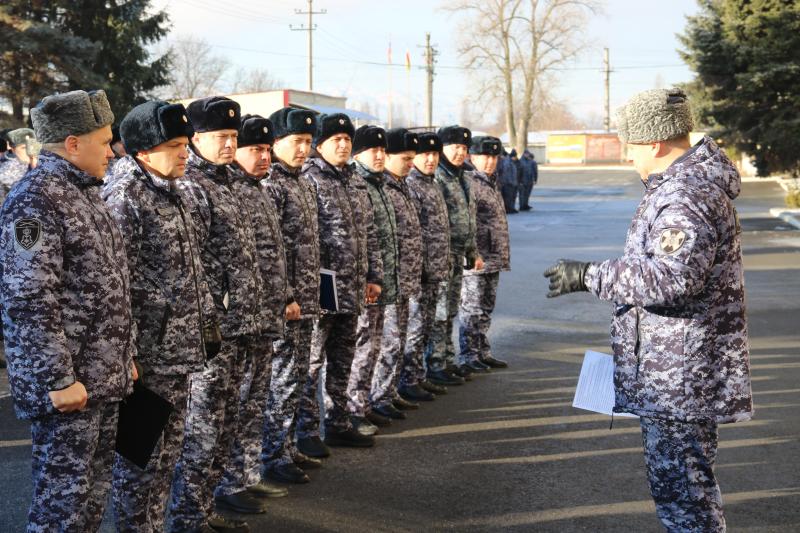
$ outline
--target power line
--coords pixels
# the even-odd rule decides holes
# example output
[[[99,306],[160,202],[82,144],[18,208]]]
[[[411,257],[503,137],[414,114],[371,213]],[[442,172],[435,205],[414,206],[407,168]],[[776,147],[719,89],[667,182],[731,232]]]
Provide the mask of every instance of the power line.
[[[313,9],[313,0],[308,0],[308,11],[295,10],[295,14],[302,15],[308,15],[308,28],[301,24],[299,28],[295,28],[291,24],[289,28],[293,31],[306,31],[308,34],[308,90],[313,92],[313,32],[316,28],[316,26],[313,22],[313,15],[319,15],[326,14],[327,10],[324,9],[316,12]]]

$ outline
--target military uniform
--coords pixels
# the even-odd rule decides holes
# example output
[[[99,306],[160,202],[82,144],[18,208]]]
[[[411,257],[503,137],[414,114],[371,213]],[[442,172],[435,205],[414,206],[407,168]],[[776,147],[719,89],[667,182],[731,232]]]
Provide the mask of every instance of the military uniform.
[[[397,224],[392,203],[384,186],[383,174],[371,171],[357,160],[353,164],[353,178],[359,186],[364,185],[366,189],[369,210],[367,216],[372,215],[376,236],[375,245],[379,251],[382,270],[382,290],[377,302],[364,308],[359,316],[356,335],[356,348],[347,389],[349,414],[362,418],[366,413],[376,364],[381,352],[381,340],[384,322],[384,312],[387,305],[392,305],[397,301],[399,265],[397,234]]]
[[[374,266],[375,260],[370,261],[369,253],[376,254],[377,250],[368,248],[368,236],[377,242],[373,226],[368,226],[366,214],[351,183],[352,171],[348,165],[339,170],[321,158],[310,158],[304,166],[301,175],[315,188],[319,222],[321,267],[336,272],[336,287],[339,307],[336,312],[323,311],[316,324],[313,336],[310,367],[301,403],[297,433],[299,438],[318,436],[320,411],[317,401],[317,392],[322,364],[326,366],[324,390],[331,403],[325,414],[325,430],[346,431],[351,427],[347,410],[347,387],[355,350],[357,321],[363,307],[367,283],[381,283],[381,276]]]
[[[501,195],[497,187],[496,177],[475,170],[466,172],[475,201],[477,227],[476,240],[478,253],[484,262],[484,268],[480,270],[466,270],[464,274],[459,315],[460,365],[478,361],[492,356],[487,334],[491,324],[491,314],[494,309],[500,272],[510,270],[510,251],[507,219]]]
[[[259,269],[264,287],[257,320],[259,331],[254,337],[254,350],[250,353],[246,363],[245,375],[240,392],[240,427],[237,433],[232,459],[220,485],[216,490],[217,495],[233,494],[258,483],[261,478],[261,458],[266,409],[272,364],[273,342],[283,336],[286,305],[294,299],[287,277],[286,257],[281,227],[274,202],[268,193],[260,185],[261,178],[249,175],[237,165],[231,165],[231,188],[240,201],[241,209],[246,210],[254,228]]]
[[[22,178],[29,169],[29,165],[16,157],[11,157],[0,164],[0,204],[1,206],[14,184]]]
[[[670,531],[724,531],[725,525],[717,483],[713,473],[718,424],[750,419],[753,411],[751,394],[748,345],[740,238],[741,231],[733,201],[740,193],[740,178],[733,164],[708,136],[672,164],[664,173],[650,175],[628,235],[623,257],[589,265],[584,282],[593,294],[616,303],[611,330],[615,362],[615,411],[640,415],[651,491],[662,523]]]
[[[146,469],[142,469],[118,455],[115,462],[113,499],[118,529],[122,531],[162,531],[167,500],[183,437],[189,374],[202,370],[205,359],[202,336],[204,320],[215,321],[215,312],[203,274],[195,231],[190,215],[176,191],[174,182],[153,175],[142,169],[131,156],[119,160],[103,188],[103,197],[123,237],[131,280],[131,302],[136,332],[137,361],[142,369],[140,382],[170,402],[173,408],[163,434]]]
[[[399,283],[397,301],[387,306],[385,312],[380,356],[374,372],[370,401],[373,407],[387,406],[397,394],[398,381],[403,371],[408,375],[417,373],[417,368],[411,363],[406,370],[404,357],[409,313],[409,297],[419,298],[421,283],[423,246],[421,228],[416,209],[409,196],[408,188],[403,178],[399,179],[386,170],[384,174],[384,190],[394,209],[398,252],[398,271]]]
[[[538,179],[538,164],[531,153],[526,149],[520,161],[520,166],[522,173],[522,179],[520,180],[519,195],[519,206],[520,210],[530,210],[530,197],[534,186]]]
[[[101,182],[60,157],[45,151],[40,154],[39,165],[9,193],[0,216],[0,263],[2,270],[3,323],[10,390],[18,418],[30,419],[33,449],[33,498],[28,517],[28,531],[47,532],[55,530],[96,531],[99,527],[110,487],[119,402],[132,391],[131,362],[134,350],[130,304],[130,285],[122,236],[98,193]],[[78,381],[84,385],[90,398],[85,409],[70,413],[57,413],[47,393],[65,388]]]
[[[513,212],[515,209],[515,204],[518,191],[518,183],[517,168],[510,156],[501,156],[498,161],[498,167],[497,169],[499,185],[504,203],[506,212]]]
[[[223,340],[219,353],[208,364],[203,372],[192,374],[185,439],[181,456],[176,472],[170,511],[173,530],[181,531],[202,526],[213,511],[213,490],[221,480],[237,435],[240,391],[248,355],[259,349],[257,335],[260,331],[258,320],[263,286],[258,265],[253,223],[231,188],[230,168],[226,165],[214,165],[191,150],[184,178],[176,181],[183,200],[190,206],[201,249],[201,258],[209,287],[216,308]]]
[[[446,298],[446,291],[450,268],[450,231],[447,206],[439,186],[435,183],[433,175],[427,175],[414,168],[406,180],[410,197],[417,211],[422,233],[422,266],[421,285],[419,296],[410,298],[408,331],[406,339],[405,358],[407,366],[417,371],[401,374],[400,387],[412,386],[425,379],[425,368],[422,364],[424,352],[426,366],[431,364],[426,360],[430,355],[426,350],[434,320],[440,322],[439,326],[442,330],[447,327],[445,323],[446,316],[436,317],[436,306]]]
[[[442,321],[435,321],[431,334],[427,358],[429,370],[441,370],[449,363],[455,363],[455,350],[452,340],[453,323],[460,304],[462,281],[464,268],[473,268],[476,259],[475,228],[475,202],[468,182],[464,175],[464,167],[458,168],[449,163],[443,156],[435,173],[435,180],[442,192],[447,207],[450,227],[450,272],[448,278],[446,305],[446,319]]]
[[[260,182],[275,203],[286,255],[288,283],[295,302],[300,306],[301,314],[300,320],[286,322],[284,337],[275,341],[274,348],[264,443],[262,458],[266,467],[292,463],[293,444],[299,401],[308,371],[313,323],[319,312],[319,239],[316,196],[313,188],[307,181],[300,178],[300,168],[293,169],[279,161],[272,164],[270,175]]]

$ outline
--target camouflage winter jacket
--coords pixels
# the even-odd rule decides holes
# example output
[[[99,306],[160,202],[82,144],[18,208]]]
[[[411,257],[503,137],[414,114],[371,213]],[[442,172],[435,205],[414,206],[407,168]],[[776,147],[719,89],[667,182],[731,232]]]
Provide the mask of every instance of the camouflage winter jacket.
[[[629,231],[623,257],[590,266],[586,276],[586,284],[597,296],[616,303],[611,332],[615,361],[616,411],[683,420],[714,419],[721,423],[750,419],[752,412],[748,344],[739,225],[733,202],[740,192],[740,176],[730,161],[711,139],[706,138],[662,173],[651,175]]]
[[[113,173],[107,177],[101,193],[123,236],[131,282],[131,303],[134,320],[137,360],[145,367],[165,375],[180,375],[202,370],[205,358],[202,336],[202,325],[216,320],[216,314],[200,260],[200,250],[191,216],[176,191],[176,183],[152,175],[142,169],[132,157],[126,156],[115,163]]]
[[[394,210],[384,185],[384,178],[382,173],[374,173],[356,160],[352,165],[355,179],[363,179],[366,184],[373,215],[377,236],[377,241],[380,251],[382,267],[382,291],[376,305],[387,305],[396,303],[399,284],[399,267],[397,227]]]
[[[0,164],[0,204],[1,206],[9,192],[15,183],[21,179],[29,169],[28,164],[24,163],[14,156],[6,160]]]
[[[231,188],[239,200],[242,209],[246,211],[253,226],[256,243],[257,260],[263,288],[257,318],[260,333],[274,338],[283,336],[286,306],[294,299],[287,277],[286,256],[280,223],[273,200],[260,184],[261,179],[247,174],[240,166],[233,164],[231,168]]]
[[[435,183],[433,175],[425,175],[414,167],[405,182],[408,188],[410,197],[417,211],[422,233],[423,250],[422,281],[426,283],[434,283],[447,280],[449,276],[450,264],[450,230],[448,212],[440,187]]]
[[[253,222],[231,188],[231,168],[226,165],[215,165],[201,157],[190,149],[185,176],[175,182],[180,195],[191,212],[201,251],[200,255],[205,275],[215,306],[222,336],[227,339],[259,333],[262,325],[258,323],[263,287],[257,257]]]
[[[301,308],[301,318],[316,318],[319,313],[320,262],[318,222],[316,194],[312,185],[306,180],[300,178],[300,169],[292,169],[279,161],[272,164],[269,176],[260,182],[274,201],[281,227],[286,255],[288,279],[294,300]]]
[[[480,270],[465,270],[464,275],[472,275],[505,271],[510,270],[510,247],[507,217],[502,197],[497,187],[495,175],[489,176],[476,170],[472,170],[464,173],[470,183],[470,188],[475,199],[477,227],[476,240],[478,253],[484,262],[484,268]]]
[[[399,266],[399,294],[407,298],[419,295],[421,288],[423,250],[422,233],[416,208],[409,196],[408,188],[403,180],[399,180],[387,171],[383,174],[385,181],[384,189],[393,206],[396,220]]]
[[[3,323],[10,390],[19,418],[32,418],[56,412],[48,395],[50,391],[66,388],[78,380],[86,387],[90,404],[119,401],[132,391],[131,362],[134,352],[130,303],[130,286],[123,239],[117,226],[99,195],[100,180],[83,172],[57,155],[44,151],[39,157],[39,165],[12,189],[0,214],[0,263],[2,270],[0,293],[3,303]]]
[[[475,238],[476,224],[474,200],[467,181],[464,175],[465,167],[457,168],[449,164],[443,156],[435,172],[435,179],[441,190],[447,206],[450,225],[450,248],[452,254],[466,257],[466,267],[471,269],[476,257],[476,247]]]

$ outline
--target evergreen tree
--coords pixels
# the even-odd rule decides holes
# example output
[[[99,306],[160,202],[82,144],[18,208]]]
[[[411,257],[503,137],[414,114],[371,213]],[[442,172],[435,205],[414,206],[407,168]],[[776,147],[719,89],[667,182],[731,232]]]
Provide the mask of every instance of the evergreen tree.
[[[743,152],[752,155],[760,176],[775,172],[788,172],[795,176],[800,175],[800,3],[795,0],[700,0],[700,14],[689,18],[685,33],[679,37],[685,48],[682,57],[696,73],[696,81],[689,87],[698,101],[696,107],[701,123],[711,128],[713,133]]]

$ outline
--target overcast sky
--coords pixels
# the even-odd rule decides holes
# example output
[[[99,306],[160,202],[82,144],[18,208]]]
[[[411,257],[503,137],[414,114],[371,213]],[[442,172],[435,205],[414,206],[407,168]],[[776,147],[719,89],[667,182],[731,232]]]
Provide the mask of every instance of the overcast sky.
[[[390,90],[389,67],[368,63],[386,63],[390,41],[393,63],[404,64],[406,51],[410,52],[412,68],[409,74],[404,67],[391,69],[393,101],[411,109],[420,124],[424,119],[425,78],[421,46],[428,31],[440,53],[434,87],[434,123],[456,122],[463,99],[473,100],[476,85],[461,65],[457,50],[457,25],[452,15],[435,8],[446,3],[442,0],[314,0],[314,10],[327,10],[326,14],[315,17],[317,29],[314,33],[314,91],[347,97],[350,106],[362,100],[380,107],[383,119]],[[580,59],[558,74],[558,84],[552,91],[575,115],[584,120],[599,120],[603,111],[602,49],[609,47],[613,72],[611,76],[611,102],[614,109],[636,92],[656,86],[688,81],[692,76],[679,57],[677,34],[683,31],[687,16],[697,11],[697,0],[607,0],[604,14],[594,17],[586,27],[586,35],[593,44]],[[238,66],[266,68],[288,88],[307,89],[307,33],[289,29],[307,23],[307,16],[295,14],[295,10],[307,10],[308,0],[154,0],[154,7],[167,9],[173,26],[168,40],[191,36],[204,38],[213,46],[214,54],[231,63],[227,81],[231,81]]]

